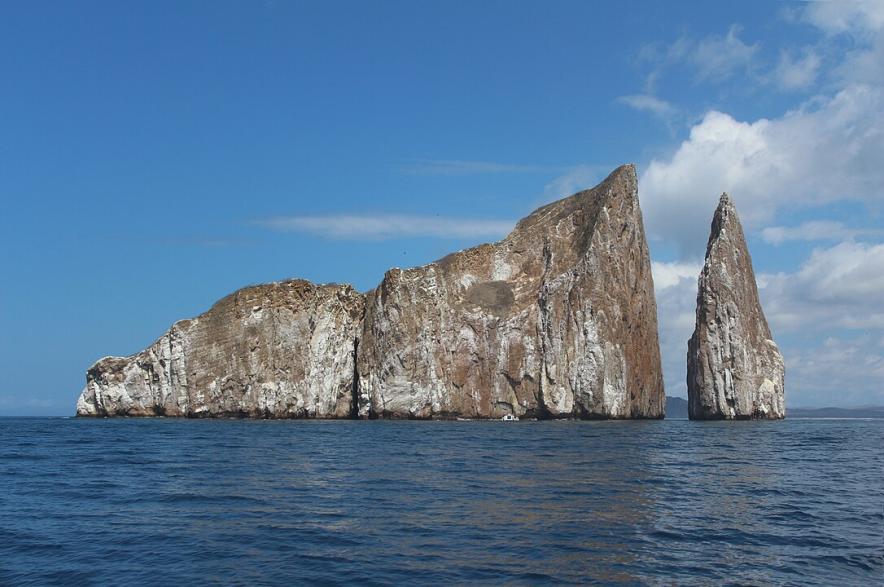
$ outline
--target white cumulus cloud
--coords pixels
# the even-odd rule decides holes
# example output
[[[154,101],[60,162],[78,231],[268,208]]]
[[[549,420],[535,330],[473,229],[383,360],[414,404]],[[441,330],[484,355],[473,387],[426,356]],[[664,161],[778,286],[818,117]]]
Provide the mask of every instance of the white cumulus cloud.
[[[636,94],[632,106],[650,112],[664,112],[663,103],[679,111],[655,90],[664,70],[678,66],[693,72],[695,81],[717,83],[741,75],[759,90],[774,84],[783,90],[822,91],[778,116],[745,120],[719,109],[710,110],[691,126],[688,136],[669,153],[652,159],[640,176],[640,190],[647,231],[653,241],[677,246],[680,261],[653,264],[665,382],[669,394],[684,395],[686,341],[693,330],[697,279],[713,212],[722,191],[731,193],[750,237],[759,230],[764,241],[776,245],[791,241],[838,243],[814,249],[794,271],[756,274],[764,310],[786,357],[789,405],[841,405],[884,401],[884,245],[879,242],[884,228],[856,228],[822,217],[793,225],[782,220],[788,214],[848,200],[877,210],[884,202],[884,0],[847,0],[840,2],[808,2],[796,11],[804,21],[820,29],[817,43],[783,49],[766,58],[759,44],[744,42],[740,28],[733,26],[726,35],[696,40],[684,37],[670,45],[646,45],[639,60],[653,65],[642,94]]]
[[[685,279],[691,279],[696,281],[702,268],[702,264],[698,263],[684,262],[662,262],[654,261],[652,264],[652,271],[656,290],[660,291],[677,286]]]
[[[671,157],[652,160],[641,177],[642,201],[649,233],[656,238],[678,242],[685,253],[702,251],[710,219],[720,193],[727,190],[732,196],[749,230],[770,221],[780,207],[818,204],[843,199],[884,200],[884,167],[880,162],[884,147],[884,100],[880,89],[866,85],[851,85],[829,99],[816,99],[778,118],[744,122],[722,112],[711,111],[697,124]]]
[[[695,320],[695,305],[698,277],[703,265],[699,263],[673,262],[663,262],[653,261],[652,268],[658,312],[658,325],[664,376],[664,384],[667,394],[686,397],[686,363],[687,341],[693,331]]]
[[[769,320],[775,331],[822,331],[835,329],[874,330],[884,329],[884,244],[872,244],[852,242],[843,242],[829,248],[816,249],[797,271],[758,275],[760,294]]]

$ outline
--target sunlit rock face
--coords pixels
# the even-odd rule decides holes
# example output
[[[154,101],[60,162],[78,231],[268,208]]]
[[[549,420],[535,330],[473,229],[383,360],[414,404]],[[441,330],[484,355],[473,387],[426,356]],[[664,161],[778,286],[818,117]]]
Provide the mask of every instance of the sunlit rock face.
[[[699,278],[695,330],[688,344],[688,368],[687,381],[690,419],[782,419],[785,415],[783,358],[772,336],[760,304],[752,263],[736,209],[727,194],[723,194],[714,216],[703,269]]]
[[[364,307],[363,296],[346,285],[314,285],[300,279],[244,288],[217,302],[210,310],[196,318],[180,321],[147,349],[131,357],[108,357],[100,360],[87,371],[87,384],[77,404],[78,416],[176,416],[199,417],[216,416],[334,418],[349,417],[354,410],[355,341],[359,335]]]
[[[359,415],[408,418],[453,417],[499,418],[510,413],[521,417],[662,418],[665,400],[661,372],[654,291],[633,166],[620,167],[598,186],[541,208],[522,220],[504,240],[455,253],[424,267],[388,271],[379,287],[367,296],[364,330],[358,353]]]
[[[382,417],[387,418],[498,418],[508,415],[544,418],[662,418],[665,402],[662,379],[653,284],[633,165],[619,167],[600,185],[541,208],[522,220],[505,240],[458,252],[421,268],[389,270],[378,287],[364,296],[348,286],[316,285],[298,280],[246,288],[225,298],[200,317],[179,322],[148,349],[128,358],[103,358],[90,369],[76,412],[83,416],[232,416],[286,418]]]

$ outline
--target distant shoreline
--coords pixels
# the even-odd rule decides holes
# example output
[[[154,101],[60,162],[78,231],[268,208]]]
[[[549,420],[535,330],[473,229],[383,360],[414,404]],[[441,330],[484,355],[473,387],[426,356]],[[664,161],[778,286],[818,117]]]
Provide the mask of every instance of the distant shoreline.
[[[786,407],[786,419],[884,419],[884,406],[868,406],[852,408],[825,407],[821,408],[792,408]],[[666,419],[688,419],[688,402],[683,398],[671,396],[666,396]]]
[[[865,407],[861,408],[802,408],[786,409],[787,418],[816,419],[884,419],[884,407]]]

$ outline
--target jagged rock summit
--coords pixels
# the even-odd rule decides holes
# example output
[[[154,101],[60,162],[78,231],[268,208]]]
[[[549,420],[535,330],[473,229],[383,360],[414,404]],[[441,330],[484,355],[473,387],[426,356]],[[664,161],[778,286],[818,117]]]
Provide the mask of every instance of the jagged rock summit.
[[[784,364],[782,356],[774,341],[760,304],[752,263],[738,214],[729,196],[723,193],[714,216],[703,269],[699,278],[695,330],[688,344],[687,361],[688,365],[687,380],[690,418],[699,420],[720,419],[780,419],[785,417],[784,386]]]
[[[653,284],[633,165],[624,165],[596,187],[542,207],[518,223],[505,240],[460,251],[423,267],[389,270],[378,288],[364,295],[345,285],[315,285],[299,280],[250,287],[228,296],[198,318],[179,322],[148,349],[130,357],[101,359],[90,370],[76,410],[80,416],[232,416],[265,417],[500,418],[507,415],[543,418],[662,418],[665,407]]]

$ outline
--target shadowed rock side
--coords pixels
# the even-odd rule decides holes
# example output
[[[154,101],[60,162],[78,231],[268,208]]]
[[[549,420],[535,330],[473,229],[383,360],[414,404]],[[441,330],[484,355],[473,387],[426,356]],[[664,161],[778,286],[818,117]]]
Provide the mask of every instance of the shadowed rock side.
[[[347,285],[314,285],[301,279],[244,288],[217,302],[210,310],[194,319],[179,321],[148,349],[127,358],[109,357],[100,360],[87,371],[87,384],[77,404],[78,416],[237,416],[278,418],[301,417],[336,418],[349,417],[355,412],[353,384],[356,340],[359,335],[364,307],[364,297]]]
[[[543,207],[522,220],[505,240],[455,253],[425,267],[389,270],[378,288],[367,295],[364,329],[358,352],[359,391],[358,408],[361,417],[501,417],[509,413],[519,416],[601,418],[662,418],[665,404],[659,351],[655,299],[648,252],[638,200],[634,166],[619,167],[599,186]]]
[[[714,216],[703,270],[699,278],[695,330],[688,344],[688,368],[687,381],[689,404],[689,418],[694,419],[779,419],[785,417],[784,396],[784,362],[779,350],[773,340],[760,304],[752,263],[737,212],[727,194],[723,194]]]

